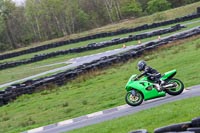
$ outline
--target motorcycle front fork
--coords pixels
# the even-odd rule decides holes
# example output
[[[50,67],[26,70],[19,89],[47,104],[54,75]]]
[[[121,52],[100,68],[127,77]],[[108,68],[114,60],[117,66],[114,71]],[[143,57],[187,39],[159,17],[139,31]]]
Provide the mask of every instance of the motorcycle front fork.
[[[133,96],[137,95],[136,94],[136,91],[135,90],[131,90],[132,97]]]

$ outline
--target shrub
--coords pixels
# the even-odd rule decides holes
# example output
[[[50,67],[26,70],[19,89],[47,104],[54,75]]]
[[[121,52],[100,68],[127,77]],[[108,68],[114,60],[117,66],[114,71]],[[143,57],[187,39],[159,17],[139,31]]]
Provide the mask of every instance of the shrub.
[[[171,8],[171,3],[166,0],[150,0],[148,3],[147,11],[151,14],[157,12],[167,10]]]

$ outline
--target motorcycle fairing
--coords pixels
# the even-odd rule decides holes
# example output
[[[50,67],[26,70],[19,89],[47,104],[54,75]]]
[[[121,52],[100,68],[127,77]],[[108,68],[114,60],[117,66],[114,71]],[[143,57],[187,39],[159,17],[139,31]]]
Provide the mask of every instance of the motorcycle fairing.
[[[176,69],[169,71],[165,73],[164,74],[161,78],[161,80],[166,80],[172,78],[175,74],[176,76],[176,71],[177,73]]]
[[[144,99],[145,100],[147,100],[159,97],[165,96],[167,94],[163,91],[159,92],[154,88],[153,87],[153,83],[149,82],[148,81],[147,77],[145,77],[137,81],[132,80],[138,75],[132,75],[128,82],[127,82],[126,86],[126,90],[131,92],[132,89],[138,90],[138,91],[142,92]],[[151,90],[147,90],[148,87],[152,87],[152,89]]]

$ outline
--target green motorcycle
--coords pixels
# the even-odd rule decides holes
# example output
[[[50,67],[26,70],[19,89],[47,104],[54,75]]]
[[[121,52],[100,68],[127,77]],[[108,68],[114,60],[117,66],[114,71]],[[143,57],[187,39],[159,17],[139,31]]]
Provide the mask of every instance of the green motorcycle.
[[[154,82],[149,79],[148,77],[144,76],[143,78],[139,79],[138,79],[137,75],[132,75],[128,81],[125,88],[127,91],[127,93],[125,99],[126,103],[132,106],[136,106],[141,104],[144,101],[152,99],[166,96],[166,92],[167,93],[174,96],[178,95],[182,93],[184,89],[184,84],[178,79],[173,78],[177,71],[175,70],[171,70],[173,71],[166,72],[160,79],[166,82],[161,86],[162,89],[160,90],[156,87]]]

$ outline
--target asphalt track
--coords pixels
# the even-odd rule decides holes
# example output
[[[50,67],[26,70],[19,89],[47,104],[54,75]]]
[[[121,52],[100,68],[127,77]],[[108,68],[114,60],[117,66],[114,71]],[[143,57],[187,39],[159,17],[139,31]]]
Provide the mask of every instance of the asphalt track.
[[[86,126],[91,125],[105,121],[110,120],[124,116],[136,113],[140,111],[144,110],[161,105],[167,103],[169,103],[175,101],[193,97],[200,96],[200,85],[195,86],[191,87],[190,87],[181,94],[177,96],[172,96],[168,95],[164,97],[144,102],[140,106],[132,107],[128,105],[124,105],[113,108],[106,110],[97,112],[83,116],[77,118],[71,119],[53,124],[42,127],[41,127],[24,132],[25,133],[57,133],[66,132],[75,129],[81,128]]]

